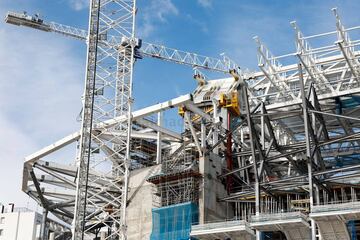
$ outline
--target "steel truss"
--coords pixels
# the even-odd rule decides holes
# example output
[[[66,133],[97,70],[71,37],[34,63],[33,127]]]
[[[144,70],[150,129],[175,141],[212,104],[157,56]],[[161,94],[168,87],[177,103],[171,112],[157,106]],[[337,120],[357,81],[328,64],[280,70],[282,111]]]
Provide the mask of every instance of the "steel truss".
[[[117,127],[128,123],[128,116],[125,111],[121,116],[111,118],[93,125],[93,130],[96,135],[91,150],[93,156],[89,170],[88,179],[88,185],[87,210],[90,206],[92,211],[86,211],[88,223],[85,227],[84,233],[88,236],[96,236],[101,231],[112,229],[106,237],[116,236],[113,229],[113,225],[120,222],[123,216],[115,219],[116,213],[122,213],[121,208],[122,192],[125,179],[120,160],[123,155],[117,150],[126,139],[126,134]],[[65,148],[81,140],[81,132],[76,132],[27,157],[24,166],[23,191],[26,192],[48,211],[67,223],[71,224],[75,216],[75,199],[77,191],[78,166],[74,165],[69,166],[59,163],[43,160],[55,152],[61,152]],[[192,95],[185,95],[174,99],[132,112],[131,118],[134,123],[134,128],[131,132],[131,151],[132,161],[128,168],[137,168],[142,166],[135,156],[141,155],[145,158],[145,162],[150,165],[155,164],[155,159],[151,160],[151,156],[146,156],[144,149],[140,148],[136,140],[142,140],[149,144],[155,144],[159,139],[156,133],[161,133],[159,153],[155,151],[155,155],[164,154],[172,143],[177,144],[183,141],[184,137],[147,119],[150,116],[182,105],[191,103]],[[102,206],[101,210],[96,210],[95,206]],[[100,168],[92,167],[97,163]],[[194,194],[187,188],[189,194]],[[121,171],[119,176],[116,170]],[[108,170],[104,174],[104,168]],[[107,165],[103,164],[112,161]]]
[[[135,1],[117,0],[113,1],[93,0],[90,5],[89,22],[87,65],[81,134],[79,142],[78,170],[76,181],[76,192],[73,231],[73,239],[86,239],[93,235],[94,231],[104,226],[112,230],[106,239],[126,239],[126,209],[130,156],[130,142],[132,123],[131,115],[132,95],[132,83],[135,47],[135,13],[136,9]],[[106,46],[99,43],[103,34],[113,34],[121,37],[122,41],[118,46]],[[98,124],[120,115],[124,115],[128,118],[126,122],[118,123],[109,130]],[[105,133],[110,133],[111,139],[100,137]],[[98,177],[90,176],[91,171],[99,172]],[[103,187],[95,187],[99,181],[103,183]],[[125,137],[113,133],[123,133]]]
[[[347,29],[343,26],[337,11],[333,9],[336,19],[336,31],[308,37],[304,36],[295,22],[291,23],[295,30],[296,53],[275,57],[256,36],[255,40],[258,46],[258,56],[260,72],[250,77],[244,77],[244,83],[248,86],[242,88],[243,95],[242,116],[243,124],[232,133],[233,137],[248,134],[241,143],[233,142],[233,160],[241,162],[235,169],[223,173],[219,178],[224,179],[230,175],[240,179],[242,183],[237,183],[234,191],[222,200],[235,203],[237,209],[247,209],[245,215],[243,210],[235,213],[250,221],[257,221],[268,214],[277,214],[290,211],[298,211],[311,212],[320,205],[359,200],[360,188],[351,183],[359,180],[360,174],[359,161],[346,159],[358,154],[359,128],[359,105],[356,99],[359,92],[358,78],[359,54],[359,41],[350,41],[349,32],[360,28],[358,27]],[[315,48],[310,47],[310,39],[318,37],[329,37],[335,36],[335,45]],[[279,62],[283,58],[296,56],[298,64],[284,66]],[[311,219],[311,239],[316,239],[319,226]],[[353,101],[353,106],[344,106],[347,101]],[[250,89],[254,96],[248,95]],[[251,218],[252,213],[258,216]],[[340,201],[338,194],[342,196]]]
[[[162,45],[145,42],[137,38],[138,44],[135,49],[135,57],[137,58],[148,57],[155,58],[167,61],[190,66],[194,68],[199,68],[228,74],[230,70],[239,68],[236,63],[226,56],[224,54],[221,59],[184,51],[167,47]],[[45,22],[41,19],[32,17],[26,14],[22,14],[13,12],[8,12],[5,19],[6,22],[11,24],[28,27],[47,32],[52,32],[76,39],[78,40],[87,41],[88,36],[87,31],[77,28],[54,22]],[[121,35],[116,33],[112,34],[107,32],[103,32],[100,37],[99,44],[109,47],[113,46],[115,47],[121,45],[123,40]]]

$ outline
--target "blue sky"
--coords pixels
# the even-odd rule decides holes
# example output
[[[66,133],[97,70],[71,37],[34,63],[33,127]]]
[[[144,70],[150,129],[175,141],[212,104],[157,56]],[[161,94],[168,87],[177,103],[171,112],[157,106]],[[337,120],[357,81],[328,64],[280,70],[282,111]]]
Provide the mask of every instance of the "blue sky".
[[[0,142],[0,202],[14,202],[24,206],[28,200],[20,190],[22,163],[25,156],[80,128],[76,120],[81,107],[80,97],[83,91],[84,69],[86,50],[84,43],[58,35],[7,25],[1,21],[0,26],[0,124],[2,132]],[[243,67],[257,70],[256,47],[253,38],[257,34],[276,56],[295,51],[294,34],[289,22],[293,20],[297,21],[305,35],[327,32],[335,30],[335,19],[330,9],[337,6],[346,26],[360,25],[360,0],[308,0],[304,1],[246,0],[138,0],[137,35],[146,41],[163,44],[175,48],[215,57],[224,52]],[[192,77],[193,72],[191,68],[153,59],[144,59],[136,62],[134,83],[135,107],[139,108],[175,97],[193,90],[196,85]],[[46,20],[53,21],[86,29],[88,20],[87,0],[0,0],[0,15],[4,16],[7,10],[21,11],[26,10],[29,14],[38,13]],[[206,73],[210,77],[215,77],[210,73]]]

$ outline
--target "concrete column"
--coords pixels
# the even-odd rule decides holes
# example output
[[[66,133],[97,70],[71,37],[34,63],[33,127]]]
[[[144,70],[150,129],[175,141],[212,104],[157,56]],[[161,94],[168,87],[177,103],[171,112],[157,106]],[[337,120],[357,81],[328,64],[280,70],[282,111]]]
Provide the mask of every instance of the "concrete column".
[[[49,240],[55,240],[55,233],[53,232],[52,231],[49,235]]]

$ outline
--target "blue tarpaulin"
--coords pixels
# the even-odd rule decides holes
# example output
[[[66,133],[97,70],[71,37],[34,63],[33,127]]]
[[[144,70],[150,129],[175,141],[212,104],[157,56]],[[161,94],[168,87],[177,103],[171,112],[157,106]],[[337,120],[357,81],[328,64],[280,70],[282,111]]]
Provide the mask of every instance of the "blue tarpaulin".
[[[190,238],[191,225],[198,222],[198,206],[194,203],[189,202],[158,208],[152,209],[152,232],[149,240],[189,240]]]
[[[357,235],[355,221],[351,220],[353,221],[349,221],[347,225],[348,229],[350,234],[351,240],[357,240]]]

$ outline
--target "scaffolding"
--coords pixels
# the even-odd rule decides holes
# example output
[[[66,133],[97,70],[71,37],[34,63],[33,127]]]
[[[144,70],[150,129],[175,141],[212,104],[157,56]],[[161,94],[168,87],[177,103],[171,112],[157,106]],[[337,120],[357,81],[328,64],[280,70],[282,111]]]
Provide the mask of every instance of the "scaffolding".
[[[194,147],[189,147],[190,143],[184,143],[179,145],[175,151],[171,152],[167,152],[163,155],[161,173],[148,178],[148,181],[154,184],[154,201],[157,206],[166,206],[188,202],[192,202],[196,203],[199,199],[200,184],[200,180],[202,177],[198,170],[198,154]]]

